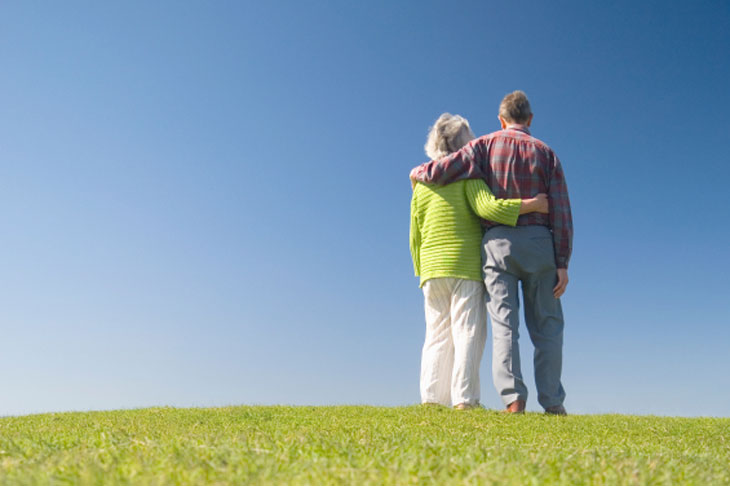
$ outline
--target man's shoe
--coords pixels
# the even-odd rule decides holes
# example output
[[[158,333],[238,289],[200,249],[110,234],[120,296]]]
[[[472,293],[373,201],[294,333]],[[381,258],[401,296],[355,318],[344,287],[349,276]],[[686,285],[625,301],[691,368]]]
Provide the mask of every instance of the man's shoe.
[[[454,409],[459,410],[469,410],[479,408],[479,404],[478,403],[472,404],[464,403],[460,403],[456,405],[455,404]]]
[[[559,415],[563,416],[567,415],[566,408],[562,405],[559,405],[555,406],[549,407],[545,409],[545,413],[549,415]]]
[[[516,413],[520,414],[525,412],[526,403],[525,400],[520,400],[518,399],[509,404],[503,413]]]

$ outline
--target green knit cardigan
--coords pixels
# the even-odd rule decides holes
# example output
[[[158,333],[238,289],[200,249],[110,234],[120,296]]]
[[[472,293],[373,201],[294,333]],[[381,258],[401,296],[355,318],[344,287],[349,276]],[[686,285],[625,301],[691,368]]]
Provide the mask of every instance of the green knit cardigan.
[[[420,287],[430,278],[451,277],[481,281],[481,243],[483,232],[480,222],[480,218],[515,227],[521,205],[521,199],[496,199],[484,181],[480,179],[469,179],[442,186],[419,183],[414,188],[411,204],[410,246],[416,276],[420,276]]]

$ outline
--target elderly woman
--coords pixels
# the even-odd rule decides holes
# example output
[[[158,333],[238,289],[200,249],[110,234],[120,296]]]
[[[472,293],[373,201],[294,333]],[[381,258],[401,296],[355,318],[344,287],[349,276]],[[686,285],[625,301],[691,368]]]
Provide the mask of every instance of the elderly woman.
[[[479,178],[455,182],[444,187],[418,183],[414,187],[411,205],[410,246],[416,276],[419,276],[425,300],[426,335],[422,353],[420,387],[422,403],[453,405],[458,409],[469,409],[479,405],[480,396],[479,367],[486,339],[486,323],[485,290],[481,273],[481,242],[483,234],[480,218],[512,226],[516,224],[518,215],[535,211],[547,212],[547,197],[542,193],[531,199],[496,199],[484,181]],[[475,138],[466,119],[444,112],[431,128],[425,148],[426,154],[432,159],[438,159],[456,151]]]

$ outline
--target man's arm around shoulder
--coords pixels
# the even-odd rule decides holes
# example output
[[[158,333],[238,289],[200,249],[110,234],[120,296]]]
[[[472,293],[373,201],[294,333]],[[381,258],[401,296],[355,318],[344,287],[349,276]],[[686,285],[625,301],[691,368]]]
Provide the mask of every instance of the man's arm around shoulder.
[[[410,180],[432,184],[444,185],[461,180],[470,179],[486,179],[484,168],[486,157],[485,141],[481,138],[472,141],[457,151],[443,158],[425,163],[413,169],[410,174]]]

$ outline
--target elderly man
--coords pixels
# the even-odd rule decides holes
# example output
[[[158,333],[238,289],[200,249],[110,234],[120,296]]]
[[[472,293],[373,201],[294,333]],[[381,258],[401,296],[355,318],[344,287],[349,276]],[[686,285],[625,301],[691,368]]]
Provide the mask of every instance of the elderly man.
[[[568,283],[567,269],[572,247],[572,220],[566,183],[559,159],[546,144],[531,136],[529,130],[533,117],[528,99],[523,91],[515,91],[504,98],[498,111],[502,130],[480,137],[451,155],[419,166],[411,172],[411,179],[421,182],[442,185],[465,179],[483,179],[498,198],[529,198],[540,192],[548,192],[550,205],[549,214],[530,213],[519,217],[516,228],[485,221],[486,230],[482,243],[484,277],[488,295],[488,307],[493,329],[493,380],[508,413],[524,413],[528,392],[521,374],[518,340],[519,316],[518,282],[522,285],[526,326],[535,349],[534,364],[538,401],[549,414],[565,415],[565,392],[561,382],[563,334],[564,323],[560,299]]]

